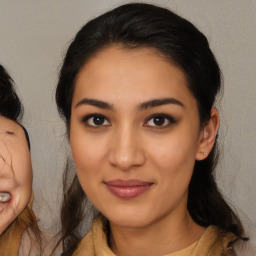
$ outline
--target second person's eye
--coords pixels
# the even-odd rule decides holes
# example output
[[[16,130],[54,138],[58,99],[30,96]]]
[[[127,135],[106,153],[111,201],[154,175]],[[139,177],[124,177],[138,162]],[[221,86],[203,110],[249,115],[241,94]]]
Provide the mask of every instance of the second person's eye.
[[[106,117],[102,115],[98,114],[92,114],[90,115],[89,115],[83,118],[82,122],[86,124],[87,126],[96,127],[106,126],[110,126],[110,123]]]

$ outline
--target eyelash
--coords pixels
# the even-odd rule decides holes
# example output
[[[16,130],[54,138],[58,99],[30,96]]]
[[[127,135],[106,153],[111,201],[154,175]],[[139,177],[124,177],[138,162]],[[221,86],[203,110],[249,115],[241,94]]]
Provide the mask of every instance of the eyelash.
[[[158,114],[154,114],[147,118],[145,124],[142,126],[149,127],[153,127],[157,129],[160,129],[168,127],[172,124],[176,124],[176,120],[172,117],[168,115],[161,113],[156,113]],[[94,128],[99,128],[105,126],[111,126],[111,124],[107,118],[104,115],[95,113],[96,114],[91,114],[86,116],[82,118],[82,124],[83,122],[86,126]],[[151,120],[155,119],[157,118],[163,118],[164,123],[162,124],[161,125],[161,121],[159,125],[156,124],[154,125],[148,125]],[[92,122],[96,121],[95,118],[102,118],[101,122],[103,122],[104,123],[94,124],[96,123],[92,124],[89,123],[90,119],[92,119]],[[103,124],[106,123],[107,121],[107,124]],[[166,123],[167,121],[167,125]]]

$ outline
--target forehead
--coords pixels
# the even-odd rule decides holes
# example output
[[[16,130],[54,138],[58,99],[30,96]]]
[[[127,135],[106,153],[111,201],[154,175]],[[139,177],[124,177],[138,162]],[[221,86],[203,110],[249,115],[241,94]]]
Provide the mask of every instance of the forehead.
[[[153,49],[149,48],[128,49],[118,46],[111,46],[111,47],[103,49],[86,62],[78,74],[75,85],[73,99],[73,103],[80,100],[83,97],[96,97],[103,100],[115,101],[125,95],[126,99],[130,98],[134,101],[143,101],[147,98],[163,98],[168,96],[175,97],[180,100],[184,100],[194,98],[189,89],[186,77],[183,71],[176,65],[166,58],[160,53]]]
[[[3,116],[0,116],[0,133],[6,133],[10,132],[15,134],[20,137],[24,137],[24,132],[21,126],[17,123],[12,120],[7,118]]]

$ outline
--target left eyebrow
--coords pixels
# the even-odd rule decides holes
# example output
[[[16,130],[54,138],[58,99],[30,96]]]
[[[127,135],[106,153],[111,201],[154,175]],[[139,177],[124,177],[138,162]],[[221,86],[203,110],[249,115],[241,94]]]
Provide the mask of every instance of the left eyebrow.
[[[180,101],[174,98],[164,98],[162,99],[154,99],[141,103],[138,107],[139,110],[144,110],[150,108],[156,107],[168,104],[174,104],[179,106],[184,107],[184,104]]]

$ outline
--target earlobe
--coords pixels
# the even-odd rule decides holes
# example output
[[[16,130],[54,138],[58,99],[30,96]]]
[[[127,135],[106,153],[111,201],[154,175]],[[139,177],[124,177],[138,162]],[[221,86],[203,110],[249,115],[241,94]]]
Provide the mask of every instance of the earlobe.
[[[196,160],[201,161],[199,160],[204,160],[208,156],[212,149],[215,143],[216,137],[218,132],[220,120],[219,122],[219,114],[217,109],[213,107],[211,110],[211,117],[210,119],[207,123],[202,129],[199,142],[198,148],[196,156]]]

